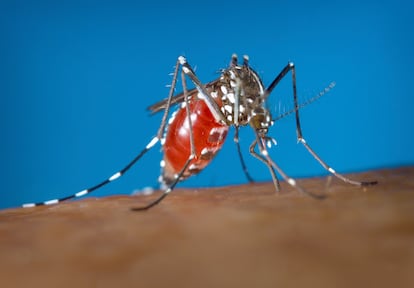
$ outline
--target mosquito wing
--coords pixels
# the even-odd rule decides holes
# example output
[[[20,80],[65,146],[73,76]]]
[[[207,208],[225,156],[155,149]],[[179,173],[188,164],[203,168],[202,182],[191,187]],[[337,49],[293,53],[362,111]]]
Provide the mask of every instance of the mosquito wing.
[[[296,112],[298,110],[314,102],[323,96],[331,90],[335,86],[335,82],[331,82],[327,87],[316,95],[311,98],[307,99],[297,105],[299,106],[296,107],[280,113],[272,121],[277,121]],[[153,114],[157,113],[165,109],[168,101],[168,99],[166,98],[146,108]],[[171,100],[171,105],[173,106],[184,102],[184,93],[182,92],[178,94],[173,96]],[[198,91],[195,88],[188,91],[188,95],[190,99],[195,96]],[[206,87],[207,89],[212,86],[218,84],[216,83],[220,80],[218,79],[207,84]]]
[[[148,107],[147,106],[147,110],[151,111],[152,114],[154,114],[166,109],[168,98],[167,98]],[[184,93],[182,92],[178,94],[173,96],[171,100],[171,105],[173,106],[181,103],[184,102]],[[188,90],[188,95],[190,99],[195,96],[198,92],[196,88],[195,88]],[[219,80],[220,79],[213,80],[215,81],[209,82],[206,86],[207,90],[209,90],[208,88],[214,85],[216,85]]]

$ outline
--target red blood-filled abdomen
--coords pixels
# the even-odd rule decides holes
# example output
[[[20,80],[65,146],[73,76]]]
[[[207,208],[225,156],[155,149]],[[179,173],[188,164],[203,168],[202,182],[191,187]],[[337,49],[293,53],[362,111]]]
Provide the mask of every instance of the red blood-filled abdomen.
[[[215,120],[209,109],[203,100],[192,100],[189,105],[191,116],[192,132],[194,137],[195,151],[196,157],[190,163],[183,175],[182,179],[186,178],[199,172],[207,166],[221,148],[226,138],[228,130],[228,126],[221,124]],[[182,107],[178,111],[168,127],[164,145],[163,144],[164,156],[164,167],[161,181],[168,185],[174,180],[175,175],[181,171],[190,155],[190,129],[187,117],[186,108]]]

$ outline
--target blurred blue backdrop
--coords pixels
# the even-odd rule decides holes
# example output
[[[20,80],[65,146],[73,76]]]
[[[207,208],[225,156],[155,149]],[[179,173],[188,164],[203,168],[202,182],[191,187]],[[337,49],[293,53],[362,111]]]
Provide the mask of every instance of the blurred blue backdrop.
[[[0,3],[0,21],[1,169],[0,208],[13,207],[26,202],[41,201],[72,194],[97,183],[120,169],[142,149],[156,132],[162,115],[150,116],[145,107],[166,97],[175,61],[179,55],[185,55],[203,83],[218,78],[217,70],[227,67],[232,53],[249,54],[252,67],[258,71],[268,85],[288,61],[294,61],[297,67],[297,84],[301,100],[315,95],[332,81],[337,83],[336,87],[316,103],[301,110],[302,122],[305,138],[322,157],[338,171],[352,172],[414,164],[414,153],[412,148],[413,100],[411,88],[413,60],[413,23],[409,1],[255,1],[250,3],[222,1],[149,1],[133,4],[128,1],[5,1]],[[278,140],[278,145],[272,149],[271,155],[290,176],[305,177],[327,174],[296,140],[294,117],[288,117],[274,124],[270,134]],[[202,187],[246,183],[230,133],[228,140],[216,159],[199,175],[182,183],[181,187]],[[159,172],[160,147],[156,146],[124,177],[96,192],[92,196],[127,194],[147,186],[156,186]],[[271,181],[267,168],[249,155],[248,146],[254,138],[247,127],[241,134],[241,143],[251,174],[259,181]],[[288,109],[291,105],[291,84],[289,75],[271,96],[272,111],[276,116],[280,105]]]

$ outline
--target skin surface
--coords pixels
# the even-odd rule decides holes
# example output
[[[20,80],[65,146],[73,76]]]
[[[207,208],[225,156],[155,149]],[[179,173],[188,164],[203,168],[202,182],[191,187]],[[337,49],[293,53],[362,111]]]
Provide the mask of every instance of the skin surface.
[[[356,180],[379,180],[379,185],[363,188],[352,186],[330,177],[299,179],[298,183],[308,190],[325,193],[329,196],[324,200],[316,200],[292,190],[286,183],[281,183],[282,192],[275,194],[272,182],[227,187],[195,189],[177,189],[161,203],[148,211],[131,212],[130,208],[146,203],[158,195],[140,196],[116,196],[78,200],[57,205],[23,209],[11,209],[0,211],[0,276],[2,287],[238,287],[412,287],[414,277],[414,167],[409,167],[347,175]]]

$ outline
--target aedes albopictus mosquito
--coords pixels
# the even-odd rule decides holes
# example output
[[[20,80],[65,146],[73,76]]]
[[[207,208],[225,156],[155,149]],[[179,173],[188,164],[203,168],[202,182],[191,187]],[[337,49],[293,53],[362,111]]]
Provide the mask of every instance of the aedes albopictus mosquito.
[[[376,184],[376,181],[354,181],[338,173],[321,159],[304,139],[300,124],[299,109],[317,99],[330,90],[334,84],[332,84],[316,96],[303,103],[299,104],[296,90],[296,81],[295,64],[289,62],[266,89],[258,74],[249,65],[247,56],[243,56],[243,63],[239,65],[237,55],[233,54],[228,68],[222,70],[219,78],[205,85],[199,79],[185,57],[180,56],[176,63],[168,98],[149,107],[152,112],[164,111],[161,123],[157,133],[137,156],[123,168],[99,184],[66,197],[38,203],[26,203],[22,207],[30,207],[55,204],[70,199],[83,196],[119,178],[126,172],[145,154],[159,142],[163,147],[164,157],[160,164],[162,169],[159,179],[163,192],[158,198],[142,207],[132,208],[133,211],[145,210],[154,206],[162,201],[175,187],[177,183],[203,170],[211,161],[222,147],[231,126],[235,128],[234,139],[244,173],[249,181],[254,182],[247,170],[241,151],[239,143],[238,133],[241,126],[250,126],[255,134],[255,138],[249,148],[250,154],[265,164],[269,169],[276,191],[279,191],[279,182],[276,172],[289,184],[296,189],[315,198],[322,199],[324,195],[311,193],[299,185],[283,171],[269,155],[268,150],[276,141],[268,135],[269,128],[273,125],[275,121],[291,113],[295,112],[297,139],[308,151],[325,169],[338,178],[353,185],[364,186]],[[274,119],[267,107],[267,100],[272,90],[291,71],[294,108]],[[183,88],[183,92],[174,96],[177,80],[180,73]],[[170,109],[176,104],[181,104],[180,108],[170,116]],[[186,82],[188,78],[196,88],[188,90]]]

